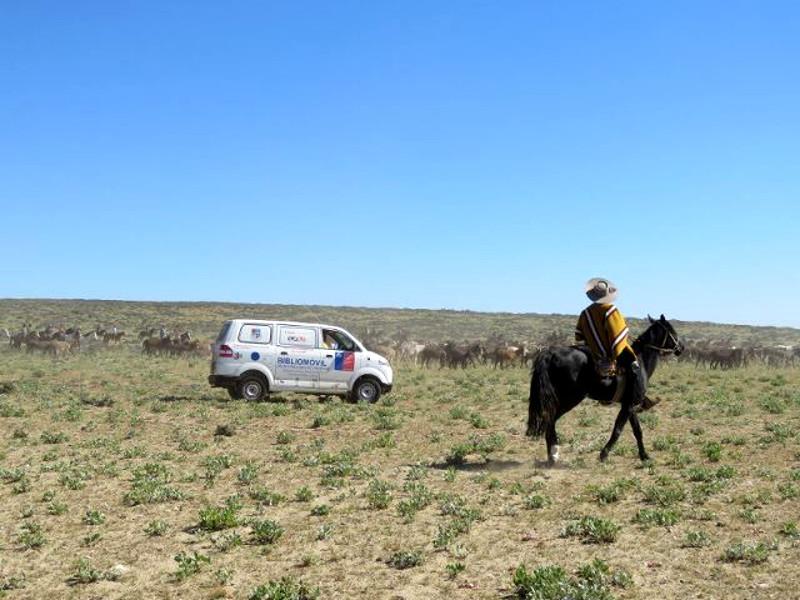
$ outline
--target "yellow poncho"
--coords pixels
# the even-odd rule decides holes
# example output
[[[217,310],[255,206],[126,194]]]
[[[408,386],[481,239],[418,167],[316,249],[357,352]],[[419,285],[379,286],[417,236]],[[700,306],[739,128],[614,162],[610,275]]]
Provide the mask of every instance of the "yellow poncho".
[[[587,344],[594,356],[608,360],[616,360],[625,350],[633,351],[628,338],[629,331],[622,313],[612,304],[595,304],[589,306],[580,314],[575,333],[576,342]]]

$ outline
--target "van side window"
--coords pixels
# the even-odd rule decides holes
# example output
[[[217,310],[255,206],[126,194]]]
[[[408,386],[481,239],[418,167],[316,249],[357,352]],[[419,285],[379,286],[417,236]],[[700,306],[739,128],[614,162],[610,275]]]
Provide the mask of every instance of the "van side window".
[[[357,350],[355,343],[351,338],[342,332],[334,329],[322,329],[322,337],[320,345],[321,348],[328,349],[351,351]]]
[[[279,332],[279,344],[283,346],[307,348],[316,348],[316,330],[311,328],[306,328],[287,326],[281,326]]]
[[[269,325],[259,324],[244,324],[241,328],[239,333],[238,340],[244,343],[269,344],[271,340],[271,328]]]

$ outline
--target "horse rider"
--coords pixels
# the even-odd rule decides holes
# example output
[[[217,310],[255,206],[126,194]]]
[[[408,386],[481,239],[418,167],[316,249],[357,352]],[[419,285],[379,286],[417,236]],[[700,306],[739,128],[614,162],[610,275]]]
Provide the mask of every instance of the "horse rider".
[[[645,396],[646,384],[646,375],[640,364],[629,339],[629,329],[621,312],[613,303],[617,296],[618,289],[610,280],[603,278],[592,278],[585,284],[585,293],[592,302],[579,316],[574,338],[578,344],[588,346],[594,360],[596,371],[601,378],[614,377],[620,370],[626,377],[627,392],[633,411],[647,410],[657,403]]]
[[[160,327],[159,332],[159,336],[162,341],[166,336],[166,330],[164,325],[162,324]]]

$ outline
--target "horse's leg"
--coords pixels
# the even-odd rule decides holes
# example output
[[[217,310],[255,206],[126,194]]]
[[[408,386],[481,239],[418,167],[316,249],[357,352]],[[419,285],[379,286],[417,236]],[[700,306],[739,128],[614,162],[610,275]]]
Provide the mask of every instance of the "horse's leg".
[[[615,445],[623,429],[626,422],[631,414],[630,407],[623,400],[623,404],[617,417],[609,440],[600,453],[600,460],[605,461],[614,445]]]
[[[559,441],[555,426],[555,420],[547,428],[545,435],[547,445],[548,457],[548,465],[553,466],[558,462],[560,457],[559,448]]]
[[[631,411],[629,418],[630,423],[636,440],[640,459],[643,461],[649,460],[649,457],[644,446],[642,431],[637,414]]]

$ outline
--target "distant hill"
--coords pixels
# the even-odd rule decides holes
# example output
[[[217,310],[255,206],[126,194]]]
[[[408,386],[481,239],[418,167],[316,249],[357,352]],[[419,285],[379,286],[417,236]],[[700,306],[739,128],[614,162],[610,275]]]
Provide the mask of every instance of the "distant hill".
[[[268,318],[338,324],[363,337],[368,330],[372,336],[394,340],[404,338],[420,341],[469,340],[500,336],[509,340],[539,341],[555,336],[570,339],[577,315],[518,313],[489,313],[449,310],[283,305],[277,304],[244,304],[209,302],[135,302],[131,301],[4,299],[0,301],[0,328],[18,331],[25,320],[38,327],[53,323],[80,327],[84,331],[94,329],[98,325],[109,328],[114,325],[127,331],[133,340],[142,329],[163,325],[172,330],[189,328],[195,336],[214,337],[225,319],[236,317]],[[724,341],[737,345],[758,344],[800,344],[800,329],[781,327],[766,327],[677,321],[672,321],[681,336],[687,340],[706,339]],[[629,319],[632,330],[637,333],[645,328],[645,320]]]

